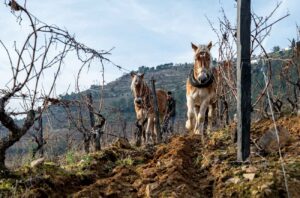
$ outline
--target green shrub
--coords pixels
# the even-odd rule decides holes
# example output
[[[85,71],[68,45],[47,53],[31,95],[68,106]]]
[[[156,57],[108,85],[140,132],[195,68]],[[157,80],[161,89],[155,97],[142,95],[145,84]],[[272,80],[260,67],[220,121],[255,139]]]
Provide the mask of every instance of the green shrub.
[[[118,165],[130,166],[133,165],[134,161],[130,156],[128,157],[127,157],[123,159],[118,160],[116,163]]]
[[[68,151],[66,154],[66,160],[67,164],[74,164],[75,163],[75,159],[74,152],[72,151]]]

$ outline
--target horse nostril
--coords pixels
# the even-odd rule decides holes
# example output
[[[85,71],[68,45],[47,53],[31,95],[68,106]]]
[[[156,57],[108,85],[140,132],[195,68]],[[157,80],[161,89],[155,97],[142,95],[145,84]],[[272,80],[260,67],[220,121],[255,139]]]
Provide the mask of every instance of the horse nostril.
[[[207,79],[206,75],[202,75],[198,77],[198,81],[201,82],[205,82]]]
[[[137,104],[141,104],[142,100],[141,102],[141,99],[135,99],[135,103]]]

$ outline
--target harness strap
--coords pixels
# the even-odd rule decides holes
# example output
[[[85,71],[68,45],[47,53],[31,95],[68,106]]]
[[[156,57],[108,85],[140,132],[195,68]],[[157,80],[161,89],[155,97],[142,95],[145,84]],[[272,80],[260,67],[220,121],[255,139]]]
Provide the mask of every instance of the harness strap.
[[[214,81],[214,77],[211,71],[208,74],[208,80],[204,82],[199,82],[199,81],[195,79],[194,74],[194,69],[192,68],[190,73],[189,76],[189,81],[192,86],[199,88],[205,88],[211,85]]]

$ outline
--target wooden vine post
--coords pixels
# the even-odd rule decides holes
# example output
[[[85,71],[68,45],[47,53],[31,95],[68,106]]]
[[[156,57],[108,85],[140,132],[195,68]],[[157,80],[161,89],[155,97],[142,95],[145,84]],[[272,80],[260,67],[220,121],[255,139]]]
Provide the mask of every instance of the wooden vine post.
[[[246,161],[250,154],[250,135],[251,113],[251,70],[250,57],[250,53],[251,19],[251,0],[237,0],[237,18],[238,22],[237,29],[237,114],[238,118],[237,125],[237,161],[242,162]]]
[[[155,125],[157,133],[157,138],[156,136],[157,140],[157,143],[161,143],[162,139],[162,136],[160,124],[159,115],[158,104],[156,92],[155,85],[155,81],[153,77],[152,76],[151,82],[152,86],[152,90],[154,102],[154,106],[155,118]]]

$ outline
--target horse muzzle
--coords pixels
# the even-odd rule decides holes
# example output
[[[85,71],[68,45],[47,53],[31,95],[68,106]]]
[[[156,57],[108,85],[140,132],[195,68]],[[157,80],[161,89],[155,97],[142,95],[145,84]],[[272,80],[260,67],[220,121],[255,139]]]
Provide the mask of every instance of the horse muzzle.
[[[134,102],[138,105],[141,105],[142,103],[142,99],[140,98],[135,98]]]
[[[207,81],[208,79],[208,75],[204,72],[200,72],[202,73],[198,76],[197,80],[201,83],[203,83]]]

